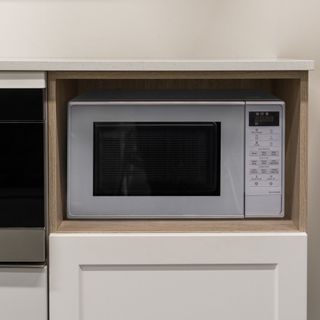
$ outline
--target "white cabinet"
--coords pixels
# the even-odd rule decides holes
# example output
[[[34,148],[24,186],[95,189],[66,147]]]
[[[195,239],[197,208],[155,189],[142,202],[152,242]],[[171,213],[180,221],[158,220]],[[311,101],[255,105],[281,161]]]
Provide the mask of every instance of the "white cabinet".
[[[306,233],[232,233],[174,234],[170,233],[156,234],[50,234],[50,320],[129,320],[161,320],[168,319],[181,320],[208,319],[231,320],[306,320]]]
[[[48,312],[47,307],[47,268],[30,268],[16,267],[12,268],[0,267],[0,319],[7,320],[46,320]]]

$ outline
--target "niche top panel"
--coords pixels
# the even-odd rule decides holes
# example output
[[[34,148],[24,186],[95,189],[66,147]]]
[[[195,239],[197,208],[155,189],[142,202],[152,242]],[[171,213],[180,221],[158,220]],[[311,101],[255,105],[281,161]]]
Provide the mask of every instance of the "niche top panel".
[[[308,71],[314,69],[314,60],[276,59],[255,59],[225,60],[115,60],[93,59],[49,59],[45,58],[33,59],[24,59],[20,58],[12,59],[0,59],[0,71]]]
[[[196,89],[194,90],[119,90],[101,90],[85,92],[71,100],[71,105],[85,104],[89,102],[101,103],[110,102],[157,101],[155,102],[172,101],[186,101],[184,102],[212,101],[281,101],[276,97],[268,92],[248,90],[206,90]]]

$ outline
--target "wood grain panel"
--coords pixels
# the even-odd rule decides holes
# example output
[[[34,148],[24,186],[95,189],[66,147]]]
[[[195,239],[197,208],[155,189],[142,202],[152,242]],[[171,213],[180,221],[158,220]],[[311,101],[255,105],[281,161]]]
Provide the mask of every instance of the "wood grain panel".
[[[294,223],[290,220],[284,220],[279,220],[105,220],[99,221],[95,220],[64,220],[56,231],[59,232],[121,232],[273,232],[277,231],[282,232],[298,232],[298,230]]]
[[[238,80],[247,79],[299,79],[303,73],[303,71],[233,71],[163,71],[126,71],[128,72],[120,71],[110,71],[106,72],[96,71],[79,72],[75,71],[58,71],[54,72],[50,72],[51,79],[75,79],[73,80],[82,79],[167,79],[220,79],[240,79]]]
[[[284,82],[280,80],[274,81],[273,92],[280,98],[286,102],[286,166],[285,183],[285,200],[287,216],[292,219],[299,230],[306,231],[307,207],[307,121],[308,74],[305,72],[300,79],[295,79]]]
[[[243,80],[227,79],[220,80],[214,79],[140,79],[125,79],[83,80],[78,80],[78,89],[79,93],[97,90],[203,90],[201,89],[231,90],[236,88],[242,90],[249,90],[251,89],[267,91],[271,91],[271,80],[267,79],[252,80],[252,79]]]
[[[306,71],[301,79],[300,90],[300,125],[299,148],[299,160],[300,166],[299,177],[299,189],[300,205],[298,210],[299,214],[296,215],[294,219],[295,224],[301,229],[299,230],[306,231],[307,227],[307,205],[308,199],[307,195],[308,187],[308,74]]]
[[[50,230],[57,230],[63,219],[66,206],[66,172],[67,158],[66,154],[67,142],[67,103],[69,99],[75,96],[77,91],[76,82],[64,81],[56,81],[51,78],[49,73],[48,117],[48,146],[49,164],[48,175],[49,185],[48,189],[49,193],[49,224]]]

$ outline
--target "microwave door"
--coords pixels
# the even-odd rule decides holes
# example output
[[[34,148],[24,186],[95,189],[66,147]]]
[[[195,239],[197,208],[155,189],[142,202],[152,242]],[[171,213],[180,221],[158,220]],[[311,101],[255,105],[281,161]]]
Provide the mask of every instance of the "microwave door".
[[[163,103],[150,106],[147,102],[139,104],[124,103],[115,105],[110,104],[96,106],[91,102],[87,105],[69,104],[68,191],[68,217],[73,219],[88,218],[101,219],[138,218],[235,218],[244,217],[244,103],[231,102],[227,107],[220,103],[171,105]]]

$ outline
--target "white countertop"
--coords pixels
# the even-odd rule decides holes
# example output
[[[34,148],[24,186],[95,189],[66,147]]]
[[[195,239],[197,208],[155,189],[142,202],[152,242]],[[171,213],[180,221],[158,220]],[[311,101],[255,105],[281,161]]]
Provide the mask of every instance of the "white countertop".
[[[314,70],[314,60],[309,60],[280,59],[220,60],[106,60],[84,59],[17,59],[1,59],[0,60],[0,71],[91,71],[303,71]]]

